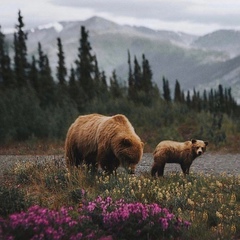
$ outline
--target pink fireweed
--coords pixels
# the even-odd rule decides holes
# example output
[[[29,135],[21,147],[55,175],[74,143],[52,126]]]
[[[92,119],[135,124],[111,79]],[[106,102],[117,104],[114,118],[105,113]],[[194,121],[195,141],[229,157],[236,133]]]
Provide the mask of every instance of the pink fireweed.
[[[27,212],[23,212],[10,215],[7,219],[0,218],[0,239],[69,239],[73,240],[78,239],[138,239],[136,238],[147,239],[166,238],[169,236],[179,238],[191,224],[178,218],[166,208],[162,208],[157,204],[145,204],[137,202],[133,203],[126,202],[122,199],[114,201],[109,197],[105,198],[97,197],[93,202],[83,203],[82,208],[75,212],[73,208],[62,208],[58,211],[48,209],[37,206],[30,207]]]
[[[84,212],[88,211],[92,214],[98,213],[101,214],[102,219],[102,223],[101,223],[109,234],[113,234],[115,237],[120,236],[124,238],[124,231],[129,236],[130,229],[132,235],[134,231],[133,238],[139,236],[144,238],[144,234],[149,234],[152,228],[156,230],[151,232],[162,232],[162,236],[166,236],[169,234],[173,235],[180,236],[182,231],[190,226],[190,223],[187,221],[182,221],[174,216],[175,215],[165,208],[161,208],[158,204],[143,204],[138,202],[132,203],[128,203],[121,199],[115,202],[114,203],[109,196],[106,200],[99,197],[94,201],[89,203],[81,210]]]

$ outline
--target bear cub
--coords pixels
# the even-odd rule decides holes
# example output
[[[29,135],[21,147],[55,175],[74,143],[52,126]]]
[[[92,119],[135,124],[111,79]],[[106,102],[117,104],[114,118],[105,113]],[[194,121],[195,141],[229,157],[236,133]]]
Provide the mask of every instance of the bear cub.
[[[189,170],[192,163],[194,159],[203,154],[206,150],[208,143],[207,141],[198,140],[192,139],[191,141],[181,142],[172,141],[168,140],[160,142],[157,146],[153,154],[154,158],[154,162],[152,166],[151,173],[152,176],[163,176],[165,164],[168,163],[179,163],[183,172],[184,175],[189,174]]]

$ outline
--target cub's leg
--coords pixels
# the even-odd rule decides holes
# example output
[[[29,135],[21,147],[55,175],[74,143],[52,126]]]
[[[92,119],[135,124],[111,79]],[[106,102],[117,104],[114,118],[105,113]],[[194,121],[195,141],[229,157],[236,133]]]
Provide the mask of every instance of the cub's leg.
[[[185,177],[188,173],[189,175],[190,165],[186,165],[182,163],[183,164],[180,164],[182,170]]]
[[[163,176],[164,172],[165,163],[158,164],[155,162],[152,167],[151,171],[151,175],[154,176],[156,176],[157,173],[157,176]]]

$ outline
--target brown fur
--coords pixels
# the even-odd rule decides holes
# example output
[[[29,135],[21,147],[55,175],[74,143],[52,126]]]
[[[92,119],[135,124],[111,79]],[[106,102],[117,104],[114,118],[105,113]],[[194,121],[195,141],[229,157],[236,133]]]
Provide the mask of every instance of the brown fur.
[[[130,167],[132,174],[135,170],[135,168],[142,156],[143,152],[143,144],[131,124],[125,116],[120,114],[110,117],[105,116],[98,114],[88,114],[90,115],[79,116],[70,127],[67,134],[65,144],[65,156],[67,167],[77,166],[83,163],[94,166],[95,169],[100,166],[104,170],[111,173],[121,165],[126,168]]]
[[[163,141],[158,144],[153,154],[154,156],[154,162],[151,171],[151,175],[156,177],[156,173],[159,176],[163,176],[165,164],[168,163],[179,163],[184,174],[184,175],[189,174],[189,170],[192,163],[194,159],[202,154],[206,151],[206,147],[208,144],[208,142],[200,140],[193,140],[184,142],[167,141]]]

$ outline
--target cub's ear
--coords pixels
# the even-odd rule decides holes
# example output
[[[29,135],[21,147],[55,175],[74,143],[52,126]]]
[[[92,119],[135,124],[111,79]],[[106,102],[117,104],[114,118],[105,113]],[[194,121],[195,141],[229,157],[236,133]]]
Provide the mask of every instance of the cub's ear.
[[[123,138],[121,141],[121,144],[127,147],[130,147],[132,144],[131,140],[127,138]]]
[[[195,139],[193,139],[191,140],[192,144],[196,143],[198,141]]]
[[[145,143],[141,141],[141,144],[143,148],[145,144]]]
[[[208,142],[206,141],[204,141],[205,145],[208,146]]]

